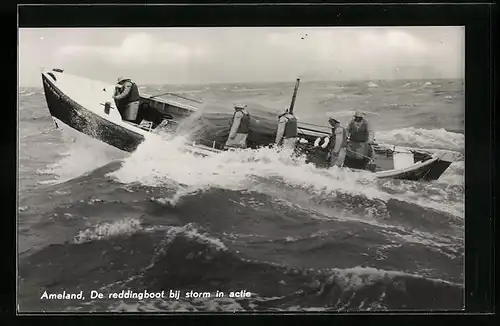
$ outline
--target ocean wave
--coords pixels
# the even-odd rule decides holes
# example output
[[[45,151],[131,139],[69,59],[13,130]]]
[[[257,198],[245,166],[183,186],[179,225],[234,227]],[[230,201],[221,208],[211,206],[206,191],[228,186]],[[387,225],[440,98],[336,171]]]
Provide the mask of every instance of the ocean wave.
[[[150,199],[158,203],[174,207],[185,197],[206,189],[215,188],[234,190],[251,190],[263,193],[273,193],[292,202],[299,200],[293,196],[293,189],[301,189],[317,204],[327,204],[329,209],[336,207],[334,213],[349,216],[361,216],[366,219],[383,218],[387,217],[387,204],[389,200],[394,199],[462,217],[464,213],[463,182],[463,162],[454,162],[443,178],[431,183],[424,183],[396,180],[377,180],[370,172],[350,172],[339,169],[320,170],[309,164],[305,164],[303,158],[294,158],[288,153],[269,148],[253,151],[229,152],[206,158],[193,155],[184,151],[184,138],[177,138],[170,141],[148,140],[141,144],[136,152],[126,157],[117,170],[106,175],[124,184],[141,184],[145,186],[162,187],[173,189],[168,195]],[[54,175],[57,179],[44,182],[60,183],[82,175],[94,176],[92,170],[117,158],[102,151],[102,157],[95,155],[95,148],[84,143],[72,147],[60,161],[39,172]],[[312,210],[322,213],[319,205]]]
[[[217,251],[227,251],[228,249],[220,240],[212,237],[208,236],[206,232],[200,231],[200,228],[195,225],[191,223],[185,225],[181,227],[172,227],[166,232],[165,241],[161,244],[164,246],[172,242],[178,236],[183,236],[199,243],[207,245],[213,248]]]
[[[37,92],[27,92],[29,93],[23,92],[25,93],[20,93],[18,94],[22,97],[29,97],[37,94]]]
[[[384,131],[380,131],[376,133],[377,141],[390,144],[409,147],[424,148],[441,149],[458,151],[463,152],[465,147],[465,138],[464,134],[460,133],[451,132],[444,129],[426,129],[411,127],[407,128]]]
[[[115,236],[120,235],[129,235],[139,231],[143,229],[140,220],[131,218],[127,218],[122,220],[116,221],[109,223],[102,223],[90,228],[81,231],[74,237],[73,242],[77,244],[80,244],[92,241],[104,239]]]
[[[392,198],[415,203],[455,214],[463,215],[463,201],[460,194],[464,186],[457,183],[455,187],[443,183],[419,183],[394,180],[377,180],[371,172],[353,172],[334,168],[326,170],[318,169],[311,164],[305,164],[303,157],[293,157],[290,153],[271,148],[233,152],[227,152],[203,158],[184,151],[185,139],[178,138],[170,141],[147,140],[129,157],[125,159],[121,168],[107,175],[124,184],[137,183],[150,186],[178,187],[178,192],[171,197],[162,199],[173,205],[184,196],[203,189],[216,188],[235,190],[256,189],[265,192],[266,190],[257,186],[263,182],[268,183],[272,180],[283,180],[282,186],[298,187],[306,190],[318,198],[325,196],[336,199],[338,193],[356,196],[360,195],[366,198],[387,201]],[[460,180],[454,173],[464,173],[459,169],[453,169],[447,179]]]
[[[49,164],[44,168],[37,170],[37,173],[43,175],[50,175],[54,177],[52,180],[45,180],[44,183],[54,184],[66,182],[82,175],[90,173],[94,170],[115,160],[125,157],[125,153],[99,141],[77,132],[69,128],[65,128],[61,133],[61,139],[67,151],[61,153],[59,158],[56,162]]]
[[[321,270],[293,268],[274,263],[242,258],[235,251],[218,250],[218,246],[199,241],[180,232],[173,239],[169,238],[162,256],[157,256],[155,262],[144,272],[140,282],[149,288],[174,289],[185,291],[195,288],[199,291],[215,292],[220,291],[228,292],[243,289],[252,294],[250,299],[236,300],[244,310],[301,310],[301,307],[317,307],[324,310],[377,310],[400,309],[424,309],[460,307],[463,287],[451,282],[402,272],[390,271],[367,267],[334,268]],[[206,305],[194,310],[211,310]],[[213,299],[202,299],[206,304]]]
[[[168,295],[163,299],[128,299],[73,301],[64,302],[67,311],[270,311],[305,311],[309,310],[336,311],[413,309],[458,309],[462,307],[463,285],[435,277],[359,265],[318,269],[290,265],[257,258],[249,251],[244,254],[234,248],[229,239],[222,240],[207,233],[202,227],[191,224],[132,237],[130,233],[139,229],[137,221],[131,221],[122,227],[104,227],[95,235],[81,237],[84,241],[47,248],[23,261],[22,266],[31,265],[31,273],[40,273],[42,268],[51,275],[44,287],[54,293],[61,285],[68,291],[75,286],[86,291],[96,289],[103,293],[119,293],[131,289],[135,292],[164,292]],[[108,265],[113,266],[114,277],[72,285],[67,282],[85,274],[98,275],[102,268],[110,270]],[[184,295],[191,291],[203,293],[205,297],[189,298]],[[170,291],[182,293],[181,298],[168,298]],[[154,244],[155,250],[151,251],[150,241],[153,236],[161,241]],[[230,292],[248,293],[243,297],[229,297]],[[330,265],[342,264],[345,260],[331,259]],[[46,310],[49,303],[41,301],[37,305]],[[52,263],[42,267],[40,262],[50,258]],[[24,267],[21,277],[26,277],[28,272]],[[91,251],[98,255],[99,259],[92,258]],[[137,258],[131,260],[125,258],[133,256]],[[223,297],[216,297],[223,292]],[[71,269],[65,268],[69,264]]]
[[[110,275],[100,281],[101,291],[118,292],[129,289],[154,291],[169,290],[211,292],[211,298],[171,300],[118,300],[97,302],[71,303],[71,309],[113,311],[154,311],[169,309],[177,311],[217,311],[232,309],[248,311],[271,310],[370,310],[451,308],[460,306],[459,285],[440,278],[460,279],[450,267],[460,262],[463,255],[462,240],[447,231],[455,222],[445,220],[444,214],[432,214],[415,205],[409,208],[406,203],[383,202],[360,195],[353,196],[340,191],[332,196],[326,191],[320,205],[326,202],[338,211],[345,209],[346,213],[324,221],[313,219],[314,213],[301,208],[302,202],[294,198],[275,197],[248,190],[227,191],[216,189],[192,193],[174,207],[150,206],[145,198],[158,198],[164,191],[160,188],[135,184],[125,185],[134,189],[132,193],[121,191],[115,184],[106,182],[104,175],[108,169],[104,168],[85,177],[107,187],[94,187],[95,196],[66,207],[62,203],[77,200],[70,190],[78,191],[71,183],[84,184],[80,178],[52,189],[53,205],[61,206],[62,212],[78,216],[92,214],[91,206],[107,215],[101,208],[108,200],[100,200],[99,192],[103,191],[125,209],[130,209],[127,198],[134,198],[134,214],[141,217],[102,221],[84,228],[74,236],[72,243],[41,249],[39,257],[51,257],[51,264],[45,267],[62,265],[54,257],[67,257],[63,264],[74,264],[73,279],[81,270],[99,274],[100,269],[109,270]],[[183,220],[182,226],[159,226],[159,221],[173,214]],[[227,298],[227,292],[243,290],[252,294],[250,298]],[[380,211],[370,217],[362,210],[379,205]],[[306,195],[303,202],[316,206],[317,197]],[[402,253],[414,256],[412,262],[397,259]],[[261,178],[262,190],[276,179]],[[213,298],[217,291],[226,292],[226,298]],[[142,252],[145,257],[129,259],[132,253]],[[287,185],[279,184],[274,185],[288,194]],[[67,222],[76,225],[81,219],[75,218]],[[79,268],[77,262],[84,262],[90,265]],[[63,278],[62,284],[73,278],[68,275]],[[90,289],[99,288],[89,280]],[[123,211],[115,205],[113,212]],[[429,296],[436,299],[429,305]],[[53,279],[61,277],[55,272]],[[54,192],[59,192],[59,197],[54,197]],[[113,266],[112,270],[102,264]]]
[[[53,132],[57,129],[54,127],[49,127],[51,128],[41,129],[43,130],[38,130],[35,132],[28,134],[24,134],[19,136],[20,139],[30,138],[33,137],[37,137],[41,135],[48,134]]]
[[[294,158],[290,152],[282,151],[272,148],[264,148],[256,150],[247,150],[235,152],[226,152],[209,157],[203,158],[184,151],[185,140],[180,138],[170,141],[146,140],[130,157],[126,158],[120,169],[107,175],[123,183],[138,183],[149,186],[171,186],[176,183],[185,186],[182,190],[189,189],[188,193],[198,189],[218,188],[234,190],[240,190],[249,189],[255,182],[255,178],[264,177],[270,178],[279,177],[284,178],[287,182],[297,185],[312,186],[319,190],[327,188],[331,190],[340,189],[346,192],[352,191],[356,192],[366,189],[365,185],[357,184],[356,181],[359,177],[374,178],[370,173],[357,173],[334,169],[326,170],[318,170],[311,164],[304,164],[305,157]]]
[[[100,142],[67,130],[39,140],[54,149],[54,153],[37,153],[31,144],[39,132],[52,125],[42,97],[29,92],[42,92],[38,89],[23,89],[20,98],[20,116],[25,135],[32,136],[21,140],[29,160],[33,159],[33,178],[36,167],[52,184],[24,192],[19,204],[20,230],[20,306],[38,311],[326,311],[417,309],[462,309],[464,238],[464,134],[452,132],[459,124],[463,110],[444,100],[445,95],[454,95],[459,101],[461,94],[449,86],[439,97],[431,90],[444,82],[436,81],[423,88],[425,80],[406,83],[381,81],[369,100],[355,95],[367,96],[367,81],[361,81],[342,88],[341,101],[330,94],[335,87],[323,87],[323,94],[305,83],[299,93],[297,108],[305,120],[316,117],[323,122],[326,109],[338,109],[337,115],[351,116],[358,109],[367,109],[380,120],[384,103],[420,103],[406,120],[409,110],[392,110],[375,134],[378,141],[394,145],[456,152],[456,160],[439,180],[428,182],[377,179],[370,172],[350,172],[340,169],[318,169],[288,152],[272,148],[231,152],[204,158],[188,153],[184,144],[190,136],[147,140],[132,154],[122,153]],[[202,291],[210,293],[210,297],[150,300],[86,300],[81,302],[39,301],[39,288],[54,292],[98,289],[104,293],[127,291]],[[265,93],[262,85],[210,86],[203,89],[216,107],[229,108],[234,99],[255,100],[270,107],[289,102],[292,84],[270,86]],[[426,112],[435,107],[426,101],[446,103],[431,122]],[[229,298],[229,292],[243,290],[250,294],[250,298]],[[385,89],[394,90],[401,85],[408,86],[407,92],[388,94]],[[449,130],[406,128],[409,124],[428,128],[445,127]],[[243,95],[248,91],[262,92],[257,99]],[[147,87],[152,93],[173,87]],[[214,297],[218,291],[224,291],[225,297]],[[177,86],[184,93],[189,93],[188,87]],[[387,100],[376,96],[399,96]]]
[[[461,160],[462,161],[457,161],[453,162],[450,166],[445,172],[439,179],[434,182],[447,185],[455,185],[459,186],[464,187],[465,183],[465,161]]]

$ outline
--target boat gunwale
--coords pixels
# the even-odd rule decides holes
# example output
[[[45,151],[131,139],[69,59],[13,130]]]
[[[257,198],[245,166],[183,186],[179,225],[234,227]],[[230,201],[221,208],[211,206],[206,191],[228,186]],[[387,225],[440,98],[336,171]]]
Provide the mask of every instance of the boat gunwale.
[[[86,111],[96,116],[97,118],[105,120],[109,123],[133,133],[140,137],[146,138],[157,134],[154,129],[146,130],[142,128],[137,124],[124,120],[116,121],[98,113],[95,109],[87,108],[68,95],[56,83],[58,78],[54,78],[52,71],[42,71],[42,80],[50,86],[49,89],[57,94],[61,101],[65,101],[67,104],[80,110]],[[373,172],[377,178],[389,178],[396,177],[403,174],[412,172],[430,166],[436,162],[441,161],[452,163],[452,160],[444,159],[446,155],[437,155],[435,152],[432,156],[428,151],[422,150],[420,153],[430,155],[429,159],[418,161],[407,167],[399,169],[393,169],[382,171]],[[194,143],[185,143],[190,147],[202,155],[218,154],[226,151],[225,150]],[[197,112],[195,106],[193,110],[181,106],[192,107],[179,102],[180,106],[174,105],[169,102],[176,102],[160,98],[154,99],[143,94],[140,99],[143,99],[163,103],[185,109],[193,113]],[[409,148],[394,145],[382,144],[377,144],[379,146],[387,148],[381,148],[382,151],[395,151],[396,147],[400,148],[403,150],[419,153]],[[301,134],[313,136],[308,132],[329,135],[325,131],[299,127]],[[53,82],[49,76],[56,80]],[[62,74],[62,71],[55,73]],[[101,106],[106,104],[99,103]],[[84,79],[93,80],[83,77]],[[73,128],[70,124],[69,127]]]
[[[104,115],[100,115],[95,109],[89,108],[81,104],[71,97],[65,92],[57,84],[57,78],[54,83],[48,76],[50,71],[43,71],[42,76],[43,80],[47,82],[60,96],[61,100],[66,102],[69,105],[88,112],[95,115],[100,118],[105,120],[110,123],[118,127],[121,127],[127,130],[145,138],[152,134],[154,134],[153,130],[146,130],[142,128],[137,124],[122,119],[118,121],[111,119]],[[152,99],[150,100],[170,105],[169,103],[160,101],[156,99]],[[98,102],[100,106],[105,106],[105,103]],[[191,113],[195,113],[197,111],[189,110]],[[111,105],[112,108],[116,110],[115,106]],[[74,76],[81,77],[76,75]],[[68,74],[72,76],[72,74]]]

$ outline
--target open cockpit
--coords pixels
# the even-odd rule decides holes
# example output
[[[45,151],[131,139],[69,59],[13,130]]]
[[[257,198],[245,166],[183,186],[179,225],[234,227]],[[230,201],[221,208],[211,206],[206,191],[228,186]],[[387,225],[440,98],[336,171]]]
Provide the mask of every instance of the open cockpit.
[[[136,119],[131,121],[123,120],[123,121],[147,131],[151,131],[158,128],[174,133],[180,121],[190,116],[197,111],[196,107],[184,103],[162,98],[141,94],[141,97]],[[105,106],[115,107],[117,106],[108,102]],[[105,108],[105,111],[110,109]]]

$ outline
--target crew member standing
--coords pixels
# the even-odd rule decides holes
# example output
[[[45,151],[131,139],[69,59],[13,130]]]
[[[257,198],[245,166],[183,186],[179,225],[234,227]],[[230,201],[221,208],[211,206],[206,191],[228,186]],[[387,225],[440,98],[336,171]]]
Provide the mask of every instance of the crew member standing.
[[[343,167],[346,155],[347,149],[347,132],[344,127],[341,126],[339,121],[333,117],[329,117],[329,123],[332,127],[332,134],[330,137],[328,145],[329,151],[329,166],[332,167],[332,166]]]
[[[288,107],[278,111],[278,127],[275,142],[278,145],[282,145],[284,149],[294,150],[297,142],[298,133],[297,118],[293,114],[288,111]]]
[[[348,156],[354,158],[354,159],[363,161],[363,165],[361,168],[366,168],[366,166],[371,160],[373,156],[373,150],[371,146],[374,141],[374,134],[372,129],[366,118],[366,115],[362,112],[357,111],[348,126],[347,130],[349,137],[349,141]]]
[[[231,128],[229,134],[227,142],[226,140],[225,148],[247,148],[247,140],[250,128],[250,116],[246,109],[246,105],[238,104],[234,106],[235,111],[233,117],[231,121]]]
[[[123,120],[135,122],[137,118],[140,101],[139,89],[136,84],[127,78],[119,77],[117,80],[117,84],[115,87],[115,93],[113,96],[116,105],[121,115]]]

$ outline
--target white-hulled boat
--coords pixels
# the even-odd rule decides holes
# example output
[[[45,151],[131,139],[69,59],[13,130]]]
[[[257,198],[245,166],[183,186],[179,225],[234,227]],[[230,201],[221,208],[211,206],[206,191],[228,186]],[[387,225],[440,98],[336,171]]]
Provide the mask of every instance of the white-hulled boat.
[[[42,71],[42,82],[49,111],[57,126],[63,124],[79,132],[104,142],[123,151],[132,152],[160,126],[174,133],[181,122],[199,110],[196,106],[169,99],[160,98],[141,93],[139,120],[144,119],[148,123],[124,121],[114,105],[113,94],[116,85],[65,73],[61,68]],[[423,150],[384,145],[376,145],[374,149],[374,154],[369,164],[357,162],[352,159],[346,159],[346,167],[356,170],[362,168],[372,171],[379,178],[387,178],[413,180],[437,180],[453,162],[453,154],[448,152],[433,153]],[[329,135],[329,128],[299,122],[299,143],[297,149],[306,154],[309,161],[320,167],[326,165],[326,152],[314,145]],[[189,150],[201,155],[213,155],[223,151],[223,141],[208,137],[188,146]],[[267,124],[264,140],[253,142],[251,147],[266,146],[274,141],[273,127],[275,121],[259,117],[260,124],[258,128]],[[294,99],[298,88],[298,82],[294,92]]]

